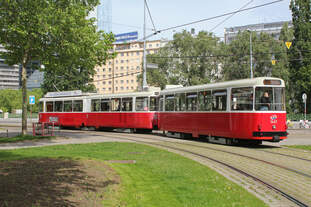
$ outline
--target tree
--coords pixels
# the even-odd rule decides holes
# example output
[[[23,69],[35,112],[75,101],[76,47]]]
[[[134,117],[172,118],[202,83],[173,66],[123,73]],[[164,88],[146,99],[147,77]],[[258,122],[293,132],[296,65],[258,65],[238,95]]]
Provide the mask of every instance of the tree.
[[[299,109],[302,111],[303,107],[301,95],[306,92],[308,96],[307,102],[310,102],[311,92],[311,15],[310,11],[311,7],[309,0],[291,0],[290,7],[292,11],[292,18],[294,33],[294,37],[290,51],[290,63],[291,81],[293,89],[295,93],[293,101],[293,105],[295,109]],[[307,104],[307,110],[310,114],[311,108],[310,104]]]
[[[230,80],[239,79],[250,78],[250,34],[252,39],[252,51],[253,77],[257,77],[268,76],[278,77],[288,81],[289,77],[287,62],[287,58],[285,45],[281,41],[276,40],[270,35],[266,33],[261,33],[258,35],[254,32],[245,31],[238,34],[236,39],[230,43],[227,47],[226,54],[227,57],[225,59],[222,72],[224,80]],[[272,64],[272,60],[276,60],[275,65]]]
[[[157,54],[149,55],[147,61],[158,64],[159,69],[148,70],[147,77],[148,83],[157,84],[162,87],[167,84],[179,84],[186,86],[208,83],[213,80],[215,80],[215,75],[217,74],[219,65],[219,60],[218,56],[220,45],[219,39],[212,34],[204,31],[199,32],[198,35],[194,36],[190,33],[184,30],[183,32],[175,34],[173,41],[169,42],[165,47],[161,48]]]
[[[33,60],[39,61],[46,66],[46,71],[54,70],[58,71],[62,70],[62,61],[67,67],[71,64],[71,69],[89,69],[94,62],[102,64],[107,57],[107,53],[111,45],[112,35],[103,37],[101,33],[96,33],[93,21],[85,18],[89,12],[98,4],[98,0],[83,0],[79,1],[65,0],[25,0],[21,1],[17,0],[0,0],[0,41],[6,51],[1,54],[9,65],[17,64],[21,64],[22,68],[22,111],[22,135],[27,134],[27,94],[26,87],[27,75],[26,66]],[[87,60],[91,60],[89,65]],[[75,68],[77,65],[82,67]]]

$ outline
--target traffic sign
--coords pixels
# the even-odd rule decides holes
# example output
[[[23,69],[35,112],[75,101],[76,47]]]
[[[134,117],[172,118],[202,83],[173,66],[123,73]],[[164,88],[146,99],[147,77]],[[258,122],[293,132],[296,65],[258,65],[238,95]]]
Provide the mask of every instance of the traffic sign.
[[[29,96],[29,104],[31,105],[35,104],[35,96]]]
[[[276,60],[271,60],[273,66],[274,64],[275,66]]]
[[[289,50],[292,44],[292,42],[285,42],[286,45]]]

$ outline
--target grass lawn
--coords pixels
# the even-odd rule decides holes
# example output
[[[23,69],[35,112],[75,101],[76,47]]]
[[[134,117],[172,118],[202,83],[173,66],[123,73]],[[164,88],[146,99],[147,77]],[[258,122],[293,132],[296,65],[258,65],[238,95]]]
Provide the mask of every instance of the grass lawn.
[[[0,137],[0,143],[10,143],[23,141],[30,140],[37,141],[35,140],[46,139],[51,139],[56,137],[46,136],[37,136],[27,135],[21,136],[23,135],[17,135],[19,136],[11,137]]]
[[[31,168],[35,165],[33,160],[39,160],[43,163],[47,163],[46,159],[52,159],[51,167],[45,168],[41,166],[37,174],[46,174],[43,172],[49,172],[50,176],[61,172],[62,176],[66,175],[60,165],[69,165],[66,161],[82,161],[91,160],[98,164],[89,164],[86,166],[100,166],[107,165],[120,177],[118,187],[108,188],[104,191],[96,193],[96,198],[100,197],[100,206],[154,207],[183,207],[252,206],[267,206],[267,205],[241,187],[229,181],[214,171],[196,162],[178,155],[162,150],[148,146],[132,143],[100,143],[96,144],[91,144],[67,145],[11,150],[0,150],[0,179],[6,176],[10,176],[9,172],[6,175],[1,167],[6,163],[11,163],[17,168]],[[64,205],[66,198],[59,194],[57,197],[59,203],[52,203],[55,201],[49,198],[49,195],[45,195],[44,202],[41,202],[41,206],[52,206],[56,204],[60,204],[62,199]],[[109,186],[111,176],[111,172],[107,174],[105,183]],[[54,186],[50,191],[57,189],[57,185],[54,181],[49,183]],[[78,177],[72,173],[63,180],[67,180],[71,177]],[[49,171],[50,168],[56,169],[54,174]],[[24,160],[31,160],[30,164],[25,164]],[[40,202],[36,202],[33,206],[40,206]],[[13,174],[22,176],[23,172]],[[69,169],[74,168],[71,163]],[[101,175],[94,171],[94,175]],[[8,168],[13,169],[10,164]],[[56,160],[63,160],[56,163]]]
[[[295,148],[307,150],[311,151],[311,145],[290,145],[285,147]]]

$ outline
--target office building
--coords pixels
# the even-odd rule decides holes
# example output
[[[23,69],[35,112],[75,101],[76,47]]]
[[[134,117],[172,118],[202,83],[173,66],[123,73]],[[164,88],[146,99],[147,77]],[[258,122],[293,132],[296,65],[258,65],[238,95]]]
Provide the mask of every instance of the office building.
[[[270,34],[276,39],[278,40],[280,35],[281,30],[284,24],[287,23],[290,28],[293,27],[292,22],[288,21],[282,21],[278,22],[265,23],[257,24],[253,24],[249,25],[232,27],[228,28],[225,28],[224,37],[225,43],[228,44],[229,44],[235,39],[239,32],[242,32],[248,30],[257,32],[259,34],[262,32]]]

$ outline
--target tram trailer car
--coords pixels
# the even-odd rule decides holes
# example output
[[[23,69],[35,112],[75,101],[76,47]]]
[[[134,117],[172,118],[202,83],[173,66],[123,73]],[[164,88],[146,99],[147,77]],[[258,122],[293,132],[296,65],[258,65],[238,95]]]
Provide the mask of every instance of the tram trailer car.
[[[183,137],[188,135],[194,137],[205,137],[213,141],[222,140],[228,144],[236,142],[251,142],[259,144],[263,141],[279,142],[287,137],[287,132],[285,102],[285,86],[283,80],[276,78],[255,78],[253,79],[248,79],[194,86],[168,89],[161,91],[159,96],[160,108],[158,116],[158,120],[159,130],[165,131],[171,134],[179,133]],[[268,96],[268,98],[261,98],[264,96]],[[263,99],[270,100],[270,103]]]
[[[80,91],[50,92],[45,95],[45,97],[40,99],[42,111],[39,115],[39,122],[53,122],[62,127],[73,127],[77,128],[86,127],[94,127],[98,129],[103,128],[111,129],[118,128],[127,128],[142,132],[149,132],[157,128],[156,107],[156,99],[155,92],[161,89],[156,89],[154,91],[144,92],[104,95],[94,94],[84,94]]]

